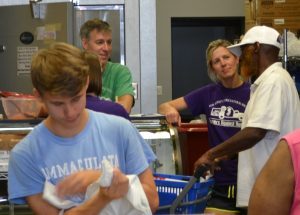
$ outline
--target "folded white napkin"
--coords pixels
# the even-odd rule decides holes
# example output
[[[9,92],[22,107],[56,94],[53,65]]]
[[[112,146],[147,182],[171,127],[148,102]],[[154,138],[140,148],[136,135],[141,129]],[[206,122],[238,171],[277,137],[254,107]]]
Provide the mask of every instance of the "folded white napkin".
[[[120,215],[124,214],[129,215],[142,215],[140,214],[151,215],[152,213],[148,201],[142,186],[137,175],[126,175],[129,179],[129,190],[125,197],[121,199],[114,200],[111,202],[101,211],[100,215],[109,215],[116,214]],[[85,197],[85,201],[87,200],[99,191],[100,187],[106,187],[110,186],[113,176],[113,168],[107,160],[102,161],[102,173],[98,180],[88,186]],[[79,203],[68,200],[63,200],[58,197],[55,192],[55,186],[46,180],[44,188],[43,198],[56,207],[60,209],[66,209],[75,206]]]

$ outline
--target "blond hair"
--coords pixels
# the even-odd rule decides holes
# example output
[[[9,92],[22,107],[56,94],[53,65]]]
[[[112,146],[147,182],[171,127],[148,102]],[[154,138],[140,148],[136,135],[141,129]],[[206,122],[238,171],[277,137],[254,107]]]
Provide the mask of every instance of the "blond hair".
[[[86,84],[88,79],[89,66],[85,60],[84,55],[81,50],[69,44],[61,42],[54,43],[47,49],[41,49],[33,56],[31,66],[31,77],[33,85],[36,89],[42,96],[46,92],[50,93],[53,95],[60,95],[72,97],[78,94]]]
[[[214,72],[214,70],[212,66],[212,57],[213,53],[217,48],[222,47],[227,47],[231,45],[231,43],[229,41],[221,39],[217,39],[209,43],[208,48],[206,50],[206,55],[207,69],[208,75],[212,81],[217,82],[219,81],[217,77]]]

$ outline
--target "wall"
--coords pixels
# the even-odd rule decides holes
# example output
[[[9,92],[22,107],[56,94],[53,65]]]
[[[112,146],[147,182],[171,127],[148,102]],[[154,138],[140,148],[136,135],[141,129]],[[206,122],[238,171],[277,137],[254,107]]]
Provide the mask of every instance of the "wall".
[[[127,20],[126,29],[126,35],[131,35],[126,37],[126,56],[127,64],[133,72],[134,81],[139,82],[139,99],[133,111],[135,113],[151,113],[156,112],[157,106],[161,103],[171,99],[172,97],[172,86],[171,79],[172,75],[171,60],[171,17],[215,17],[238,16],[244,16],[244,0],[156,0],[85,0],[77,0],[73,2],[92,4],[105,3],[125,3],[126,9],[125,14]],[[0,5],[21,4],[28,4],[29,0],[1,0]],[[156,85],[162,86],[162,95],[157,96]],[[43,0],[43,2],[52,2],[60,0]],[[156,30],[154,22],[156,22]]]
[[[42,3],[63,2],[67,2],[67,1],[83,5],[119,4],[125,4],[125,45],[126,64],[132,72],[133,82],[137,83],[138,89],[138,97],[136,100],[132,113],[152,113],[156,112],[157,105],[156,84],[157,86],[156,70],[157,72],[156,64],[156,15],[155,11],[156,7],[156,1],[150,0],[72,0],[42,0]],[[0,0],[0,6],[29,4],[29,0]]]
[[[162,87],[162,95],[158,95],[157,101],[158,105],[164,102],[172,99],[172,80],[171,53],[171,17],[216,17],[239,16],[244,16],[244,0],[184,0],[186,1],[178,0],[160,0],[156,2],[157,32],[157,84]]]

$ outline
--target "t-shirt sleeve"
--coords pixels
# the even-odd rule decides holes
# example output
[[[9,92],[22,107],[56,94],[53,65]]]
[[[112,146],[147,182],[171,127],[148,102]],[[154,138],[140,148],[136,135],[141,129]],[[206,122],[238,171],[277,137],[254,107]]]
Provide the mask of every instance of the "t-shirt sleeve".
[[[130,71],[128,67],[124,66],[122,66],[119,72],[118,77],[116,80],[117,81],[115,90],[116,88],[115,95],[118,96],[122,96],[128,94],[134,96],[134,90],[132,84],[132,76]]]
[[[245,127],[255,127],[273,131],[278,132],[280,131],[282,121],[281,120],[285,110],[284,103],[281,101],[286,101],[284,100],[280,84],[263,84],[257,92],[258,93],[252,101],[251,110],[248,110],[248,121]]]
[[[15,204],[25,204],[26,202],[25,197],[28,196],[43,192],[43,180],[41,175],[39,171],[36,171],[34,163],[36,163],[31,156],[28,156],[28,151],[22,148],[17,145],[15,150],[11,151],[10,155],[8,173],[8,187],[9,201]],[[18,143],[23,145],[23,142]]]
[[[297,129],[292,132],[289,133],[282,138],[283,139],[288,142],[287,143],[289,148],[293,163],[294,175],[295,173],[295,178],[299,178],[300,159],[299,153],[300,151],[300,143],[299,139],[300,129]],[[295,186],[295,187],[299,187],[299,184],[297,179]]]
[[[200,88],[193,91],[184,96],[184,99],[187,104],[188,108],[194,116],[196,116],[205,112],[205,105],[203,104],[207,104],[207,96],[209,95],[209,91],[207,87],[202,87],[204,88]]]

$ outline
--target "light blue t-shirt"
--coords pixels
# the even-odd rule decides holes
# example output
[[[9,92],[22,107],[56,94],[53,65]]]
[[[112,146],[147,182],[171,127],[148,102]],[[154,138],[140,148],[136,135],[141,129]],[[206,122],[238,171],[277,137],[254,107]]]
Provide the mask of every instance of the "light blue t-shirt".
[[[101,169],[101,162],[105,159],[109,161],[114,167],[118,167],[124,174],[139,174],[149,167],[149,162],[155,161],[156,157],[150,147],[144,140],[131,122],[120,117],[92,111],[89,111],[89,119],[87,125],[80,133],[73,137],[69,138],[64,138],[56,136],[47,129],[43,122],[37,126],[18,144],[12,150],[10,156],[8,175],[8,187],[9,199],[12,203],[21,204],[25,203],[25,197],[43,192],[44,183],[47,180],[56,185],[60,180],[69,175],[80,170],[91,169]]]

